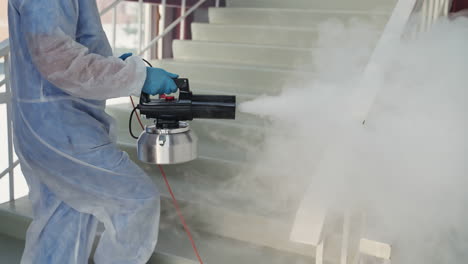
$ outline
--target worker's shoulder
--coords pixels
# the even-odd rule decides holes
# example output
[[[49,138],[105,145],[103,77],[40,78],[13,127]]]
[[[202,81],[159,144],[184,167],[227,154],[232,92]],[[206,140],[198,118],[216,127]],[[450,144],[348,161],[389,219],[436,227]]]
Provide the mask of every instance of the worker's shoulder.
[[[41,12],[41,9],[48,8],[52,9],[56,9],[61,7],[65,5],[69,2],[72,4],[76,4],[77,0],[8,0],[9,4],[14,8],[20,13],[24,10],[28,8],[30,8],[38,12]]]
[[[20,11],[25,4],[26,4],[27,0],[8,0],[9,5],[14,8],[18,11]]]

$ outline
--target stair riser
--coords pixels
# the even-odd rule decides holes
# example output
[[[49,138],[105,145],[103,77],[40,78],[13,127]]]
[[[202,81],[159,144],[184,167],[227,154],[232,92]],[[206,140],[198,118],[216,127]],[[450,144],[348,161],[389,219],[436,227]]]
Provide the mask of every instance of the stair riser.
[[[173,42],[174,58],[179,59],[210,62],[210,61],[263,66],[270,67],[284,67],[295,68],[307,64],[311,64],[312,60],[312,50],[304,49],[298,49],[276,48],[264,46],[255,46],[228,44],[224,45],[220,43],[208,42],[178,41]]]
[[[20,240],[25,240],[26,232],[31,220],[22,216],[16,215],[12,213],[3,211],[0,210],[0,233]]]
[[[234,84],[228,85],[220,83],[221,84],[211,83],[207,83],[190,78],[190,88],[194,94],[234,95],[236,96],[236,101],[239,105],[244,102],[251,101],[259,96],[268,95],[279,95],[283,87],[279,86],[273,87],[272,86],[268,87],[266,86],[264,87],[260,86],[256,87],[248,85],[234,86]]]
[[[31,223],[32,219],[30,217],[18,215],[7,211],[0,210],[0,217],[1,221],[0,228],[0,234],[9,236],[16,239],[25,241],[26,237],[26,233],[28,228]],[[148,263],[149,264],[194,264],[199,263],[192,260],[174,255],[166,252],[156,251],[152,256]],[[161,203],[162,211],[167,212],[172,211],[173,207],[170,201],[165,199]],[[168,220],[167,214],[161,213],[161,222],[163,223],[171,221],[172,223],[174,219],[172,216]],[[166,241],[159,239],[158,247]],[[98,240],[96,240],[93,246],[94,250],[96,248]]]
[[[311,12],[307,11],[292,11],[277,9],[247,9],[225,8],[211,8],[209,11],[209,15],[210,23],[216,24],[233,25],[247,25],[270,26],[296,28],[303,28],[311,30],[316,29],[320,24],[330,20],[338,20],[346,24],[354,23],[356,21],[370,25],[372,25],[376,28],[383,28],[388,19],[388,14],[344,13]]]
[[[284,28],[264,27],[260,28],[256,27],[223,25],[205,24],[196,24],[192,24],[192,35],[194,40],[201,41],[208,41],[232,43],[241,43],[261,45],[265,45],[282,46],[294,48],[312,48],[318,39],[317,31],[301,31]]]
[[[182,61],[177,63],[164,61],[154,61],[155,67],[160,67],[172,72],[176,72],[181,76],[189,78],[193,82],[205,82],[222,84],[218,89],[224,89],[222,85],[226,85],[239,88],[234,92],[249,94],[275,94],[282,90],[287,83],[291,80],[305,77],[312,78],[313,74],[288,71],[262,69],[254,67],[221,67],[215,64],[211,65],[203,64],[184,64]],[[205,90],[201,87],[199,88]]]
[[[159,239],[155,252],[147,264],[194,264],[198,263],[194,258],[186,236],[175,213],[171,200],[163,197],[161,204],[161,215]],[[181,202],[182,210],[192,231],[192,233],[204,260],[208,263],[224,263],[229,264],[239,263],[237,258],[233,258],[232,253],[228,256],[221,254],[214,256],[210,255],[210,246],[207,247],[207,242],[219,249],[219,244],[215,244],[209,239],[205,238],[206,233],[201,233],[199,227],[205,226],[204,229],[217,230],[215,225],[210,225],[209,229],[206,222],[202,223],[194,218],[202,213],[204,218],[221,215],[205,209],[198,210],[198,207],[194,206],[197,210],[196,214],[193,214],[194,210],[187,210],[187,204]],[[20,241],[24,240],[27,228],[31,222],[31,218],[0,210],[0,217],[2,220],[0,234],[12,236]],[[270,260],[267,262],[276,264],[291,263],[309,263],[312,259],[299,255],[292,254],[287,252],[273,252],[275,250],[258,247],[257,250],[268,251],[284,258],[283,262]],[[224,242],[222,250],[237,251],[234,243],[239,244],[245,244],[240,241],[250,242],[246,240],[228,242],[231,240],[220,237],[218,234],[212,238]],[[261,257],[251,255],[243,256],[243,263],[257,263],[264,260],[263,255],[259,254]],[[308,246],[295,246],[289,250],[289,252],[300,251],[314,252],[312,247]],[[226,244],[231,244],[233,248],[226,248]],[[93,248],[95,249],[97,245],[98,239],[94,243]],[[248,224],[245,219],[241,219],[241,222]],[[243,236],[236,232],[234,236]],[[219,224],[221,221],[217,221],[213,224]],[[259,243],[261,245],[268,246],[268,243],[263,244]],[[250,247],[255,246],[249,243]],[[16,232],[11,232],[12,228]],[[278,239],[274,239],[276,244]],[[302,249],[307,247],[307,251]],[[222,262],[218,258],[223,258]],[[301,262],[295,262],[299,260],[300,258]],[[248,251],[244,253],[252,253]]]
[[[386,10],[391,10],[395,3],[393,0],[367,0],[339,1],[329,0],[325,1],[317,0],[290,0],[286,1],[282,0],[227,0],[227,7],[244,7],[267,8],[281,8],[304,9],[315,9],[338,10],[359,10],[363,11]]]
[[[291,48],[308,49],[320,47],[319,38],[319,31],[315,30],[295,30],[290,28],[268,27],[233,26],[229,25],[202,24],[194,23],[192,26],[193,39],[199,41],[206,41],[226,43],[252,44],[255,45],[267,45]],[[374,35],[374,41],[377,41],[380,35],[381,30],[374,29],[368,33]]]

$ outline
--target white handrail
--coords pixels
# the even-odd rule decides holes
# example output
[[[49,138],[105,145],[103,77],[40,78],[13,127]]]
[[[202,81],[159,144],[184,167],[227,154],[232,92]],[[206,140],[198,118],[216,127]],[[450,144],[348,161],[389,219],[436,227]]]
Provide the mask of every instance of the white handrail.
[[[372,105],[380,89],[381,84],[374,82],[380,78],[374,78],[379,71],[379,66],[389,50],[391,50],[391,46],[404,34],[407,24],[410,19],[418,0],[399,0],[396,5],[392,14],[387,24],[365,69],[358,89],[356,90],[355,95],[352,116],[361,122],[365,120]]]
[[[0,179],[1,179],[10,172],[11,168],[7,168],[2,172],[0,174]],[[20,161],[18,160],[13,163],[13,164],[15,168],[18,164],[19,166]]]
[[[385,57],[388,50],[391,50],[390,46],[403,34],[411,15],[414,15],[414,9],[418,2],[418,0],[399,0],[388,23],[364,72],[360,89],[356,94],[356,102],[354,112],[354,116],[359,120],[365,120],[369,111],[373,104],[379,90],[379,84],[373,84],[369,83],[376,79],[374,76],[378,70],[378,66],[382,57]],[[426,31],[439,18],[448,15],[451,0],[423,0],[421,14],[422,20],[420,26],[420,31]]]

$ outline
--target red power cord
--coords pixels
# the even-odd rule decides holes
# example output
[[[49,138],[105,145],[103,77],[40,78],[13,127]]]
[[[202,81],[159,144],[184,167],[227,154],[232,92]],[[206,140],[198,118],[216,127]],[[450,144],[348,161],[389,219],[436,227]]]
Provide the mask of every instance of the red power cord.
[[[176,198],[173,192],[166,175],[161,165],[158,165],[159,168],[165,182],[167,188],[171,196],[173,204],[175,208],[179,218],[188,237],[192,246],[194,252],[200,264],[203,264],[203,262],[197,248],[189,228],[182,213]],[[141,120],[139,115],[137,113],[137,119],[142,129],[144,130],[144,126]],[[130,97],[131,103],[134,109],[135,109],[135,105],[132,97]]]

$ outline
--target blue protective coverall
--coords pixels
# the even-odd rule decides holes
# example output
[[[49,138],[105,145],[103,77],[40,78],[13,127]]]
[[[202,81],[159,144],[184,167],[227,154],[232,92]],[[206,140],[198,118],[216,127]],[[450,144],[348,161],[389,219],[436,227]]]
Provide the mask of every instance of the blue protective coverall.
[[[159,217],[159,194],[155,186],[146,174],[129,159],[128,155],[117,148],[112,133],[114,120],[104,112],[106,99],[140,93],[146,77],[146,67],[139,57],[131,57],[124,61],[114,57],[102,27],[95,0],[9,0],[9,15],[11,58],[11,85],[13,93],[15,147],[30,190],[34,219],[28,230],[22,264],[59,264],[88,263],[98,221],[104,222],[105,230],[100,239],[94,259],[96,263],[130,264],[135,263],[146,263],[153,251],[157,241]]]

